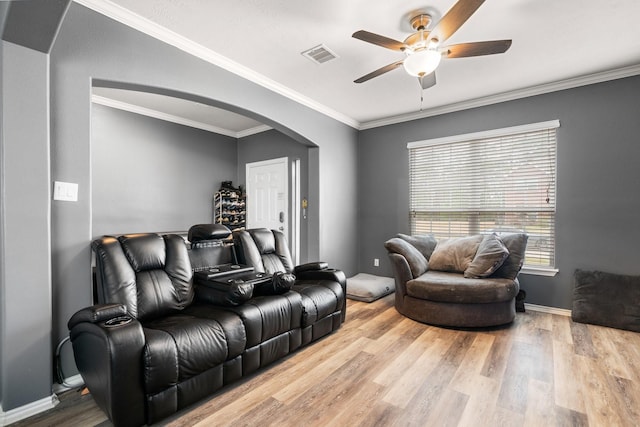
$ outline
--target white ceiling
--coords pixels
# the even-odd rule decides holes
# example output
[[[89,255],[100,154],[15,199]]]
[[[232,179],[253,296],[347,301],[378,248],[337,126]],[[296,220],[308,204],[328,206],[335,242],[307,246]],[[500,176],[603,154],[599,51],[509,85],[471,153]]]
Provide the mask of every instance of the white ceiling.
[[[513,43],[508,53],[474,58],[444,59],[437,70],[437,85],[423,92],[423,102],[417,79],[409,76],[400,68],[361,84],[352,81],[378,68],[403,58],[403,54],[351,38],[352,32],[362,29],[402,41],[410,32],[406,17],[413,11],[427,8],[441,15],[451,8],[456,0],[401,0],[395,1],[345,0],[261,0],[74,0],[173,44],[192,45],[190,49],[209,60],[357,128],[363,128],[425,116],[619,77],[640,74],[640,0],[488,0],[445,44],[512,38]],[[337,59],[319,65],[302,56],[301,52],[322,43],[338,55]],[[259,124],[249,121],[244,129],[255,129]],[[224,122],[214,122],[211,126],[225,128]],[[155,102],[155,108],[161,108],[162,103]],[[175,108],[171,114],[180,115]]]

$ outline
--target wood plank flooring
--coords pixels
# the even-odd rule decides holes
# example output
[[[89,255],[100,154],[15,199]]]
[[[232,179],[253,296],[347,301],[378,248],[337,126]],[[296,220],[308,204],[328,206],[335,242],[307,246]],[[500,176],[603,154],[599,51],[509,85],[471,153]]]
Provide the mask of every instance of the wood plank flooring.
[[[575,323],[567,317],[532,311],[517,314],[516,320],[511,326],[479,330],[455,330],[428,326],[403,317],[396,312],[392,295],[371,304],[349,301],[346,322],[339,331],[252,376],[226,388],[210,398],[164,421],[165,426],[451,426],[640,426],[640,334],[626,331]],[[76,390],[61,395],[62,403],[53,410],[15,424],[19,426],[66,426],[111,425],[89,396],[82,397]]]

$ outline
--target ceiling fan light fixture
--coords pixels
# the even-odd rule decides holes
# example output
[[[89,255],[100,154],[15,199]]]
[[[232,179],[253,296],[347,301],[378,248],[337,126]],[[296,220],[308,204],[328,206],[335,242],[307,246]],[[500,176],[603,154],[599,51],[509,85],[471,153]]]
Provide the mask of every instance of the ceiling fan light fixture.
[[[438,67],[442,56],[440,52],[436,50],[424,49],[408,54],[403,63],[403,65],[407,73],[416,77],[422,77],[431,73]]]

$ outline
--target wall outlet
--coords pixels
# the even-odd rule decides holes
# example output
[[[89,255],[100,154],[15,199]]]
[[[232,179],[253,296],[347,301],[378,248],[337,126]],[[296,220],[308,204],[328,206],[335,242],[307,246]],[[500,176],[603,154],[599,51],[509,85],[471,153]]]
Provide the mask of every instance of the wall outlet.
[[[378,258],[374,258],[373,263],[374,267],[379,267],[379,260]]]

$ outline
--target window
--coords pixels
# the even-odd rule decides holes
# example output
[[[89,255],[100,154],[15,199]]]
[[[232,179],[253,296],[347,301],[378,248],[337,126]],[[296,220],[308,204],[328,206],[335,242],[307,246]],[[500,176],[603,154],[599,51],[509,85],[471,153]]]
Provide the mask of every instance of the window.
[[[547,122],[490,131],[409,143],[410,226],[412,234],[433,234],[439,238],[457,237],[480,233],[524,231],[529,235],[524,267],[535,269],[555,269],[556,159],[556,130],[559,126],[559,121]]]

